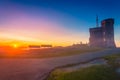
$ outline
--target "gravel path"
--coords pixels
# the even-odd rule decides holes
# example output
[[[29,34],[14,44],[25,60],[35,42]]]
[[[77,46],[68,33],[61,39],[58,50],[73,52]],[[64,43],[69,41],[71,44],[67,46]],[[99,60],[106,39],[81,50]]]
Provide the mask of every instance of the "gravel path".
[[[86,61],[96,58],[102,57],[107,55],[114,54],[120,52],[120,49],[113,49],[111,50],[107,50],[98,52],[90,53],[82,54],[73,56],[63,57],[55,58],[39,59],[0,59],[0,80],[43,80],[50,71],[56,67],[68,64],[77,63]]]

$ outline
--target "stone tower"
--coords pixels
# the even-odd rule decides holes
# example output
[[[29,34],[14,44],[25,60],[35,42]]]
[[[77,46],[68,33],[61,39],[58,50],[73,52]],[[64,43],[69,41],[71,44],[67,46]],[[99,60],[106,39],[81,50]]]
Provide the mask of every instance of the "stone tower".
[[[110,18],[108,19],[106,19],[101,22],[101,26],[103,31],[103,35],[104,45],[107,47],[115,47],[114,36],[114,19]]]
[[[89,40],[90,46],[97,47],[110,47],[111,48],[116,47],[114,40],[114,19],[110,18],[108,19],[104,19],[106,20],[101,21],[101,27],[90,28],[89,30],[90,34],[90,36]]]

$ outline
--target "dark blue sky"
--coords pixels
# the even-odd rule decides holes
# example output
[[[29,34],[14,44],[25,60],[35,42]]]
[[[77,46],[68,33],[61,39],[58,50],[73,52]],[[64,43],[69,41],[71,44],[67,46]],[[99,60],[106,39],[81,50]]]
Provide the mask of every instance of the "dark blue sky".
[[[115,20],[115,37],[117,44],[120,43],[120,36],[119,38],[120,32],[119,33],[120,27],[120,10],[119,12],[120,4],[120,0],[0,0],[0,12],[1,10],[0,17],[0,23],[2,24],[8,21],[12,18],[18,16],[22,16],[17,14],[20,12],[21,12],[27,15],[28,16],[32,17],[36,19],[45,18],[57,23],[63,26],[60,27],[62,27],[72,34],[73,31],[73,38],[76,38],[75,35],[76,34],[78,38],[78,34],[80,34],[80,37],[77,40],[83,38],[87,38],[84,40],[88,42],[89,36],[89,32],[88,32],[90,27],[95,27],[96,23],[95,19],[96,17],[96,13],[99,17],[99,22],[104,19],[107,18],[114,18]],[[85,36],[86,37],[82,37],[81,35]]]

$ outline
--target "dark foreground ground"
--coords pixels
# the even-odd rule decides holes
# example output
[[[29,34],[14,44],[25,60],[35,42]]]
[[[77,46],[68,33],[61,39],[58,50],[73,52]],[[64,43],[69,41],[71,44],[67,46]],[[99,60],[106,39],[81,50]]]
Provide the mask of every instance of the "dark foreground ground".
[[[10,58],[8,59],[6,58],[2,59],[1,57],[0,62],[0,80],[43,80],[46,76],[47,78],[48,73],[53,69],[59,66],[62,66],[68,64],[78,63],[91,60],[92,59],[102,57],[107,55],[116,54],[120,53],[120,49],[118,48],[116,49],[112,49],[96,52],[92,52],[84,54],[77,55],[73,56],[68,56],[64,57],[54,58],[38,59],[14,59]]]

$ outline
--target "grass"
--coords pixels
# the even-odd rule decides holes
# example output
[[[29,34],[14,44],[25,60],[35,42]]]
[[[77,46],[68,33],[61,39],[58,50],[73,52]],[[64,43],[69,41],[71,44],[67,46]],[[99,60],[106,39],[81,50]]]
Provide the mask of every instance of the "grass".
[[[115,60],[119,58],[120,58],[120,54],[116,54],[116,55],[105,56],[104,59],[107,60],[107,63],[112,66],[112,67],[116,69],[118,67],[120,67],[120,64]]]
[[[120,54],[116,54],[115,56],[114,54],[112,55],[106,56],[103,58],[109,61],[113,61],[118,58],[120,58]]]
[[[118,78],[118,77],[115,72],[113,68],[112,68],[108,66],[103,65],[99,66],[94,66],[86,68],[83,68],[76,71],[70,72],[68,72],[62,71],[58,69],[52,72],[47,80],[117,80]]]
[[[91,52],[93,52],[105,50],[106,49],[101,48],[97,48],[85,47],[84,48],[78,47],[77,48],[73,47],[68,47],[64,48],[55,48],[47,49],[35,50],[23,51],[25,52],[20,54],[9,56],[5,56],[7,55],[3,56],[5,55],[0,56],[0,58],[5,58],[3,57],[12,58],[45,58],[58,57],[69,56],[81,54]]]
[[[99,65],[93,66],[86,68],[82,68],[78,70],[70,72],[69,71],[65,71],[61,70],[61,66],[59,69],[59,67],[50,74],[47,80],[119,80],[120,78],[120,77],[116,72],[116,68],[117,70],[120,66],[120,65],[117,61],[116,63],[116,59],[120,58],[120,54],[115,54],[117,55],[112,55],[103,57],[103,59],[107,60],[108,65]],[[65,66],[66,68],[70,66],[76,66],[76,64],[70,64],[72,65],[67,65]],[[64,66],[63,67],[64,69]]]

